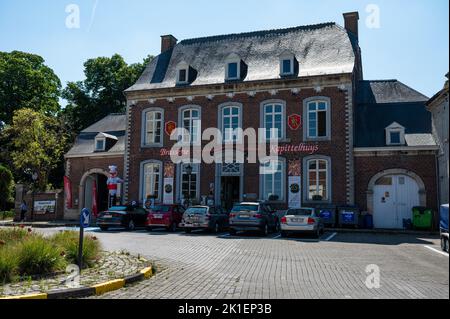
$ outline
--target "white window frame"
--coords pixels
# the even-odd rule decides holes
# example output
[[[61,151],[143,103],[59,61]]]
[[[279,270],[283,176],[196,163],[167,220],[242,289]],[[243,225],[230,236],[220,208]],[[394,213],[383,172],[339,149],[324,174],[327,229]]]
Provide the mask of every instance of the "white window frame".
[[[303,112],[304,116],[304,120],[303,131],[304,141],[316,141],[331,140],[331,99],[328,97],[319,96],[321,97],[312,97],[304,100],[303,105],[304,103]],[[318,135],[318,115],[319,111],[317,107],[315,111],[309,111],[309,105],[312,103],[321,103],[325,103],[326,107],[326,136],[310,136],[310,114],[315,113],[316,115],[316,135]]]
[[[264,133],[263,140],[266,141],[276,140],[280,141],[286,139],[286,124],[287,126],[286,119],[286,102],[282,100],[266,100],[268,101],[263,101],[260,106],[260,112],[261,116],[260,121],[260,127],[264,129]],[[282,109],[281,114],[282,118],[281,137],[279,138],[274,138],[271,133],[271,138],[267,140],[266,129],[266,117],[267,113],[266,111],[266,107],[271,105],[273,106],[280,105],[281,105]],[[272,118],[274,124],[274,119],[277,114],[274,110],[272,113]]]
[[[237,80],[241,79],[241,59],[238,55],[234,54],[232,54],[226,59],[225,68],[225,79],[228,80]],[[230,77],[229,74],[229,65],[233,63],[236,63],[237,65],[237,76],[235,77]]]
[[[158,174],[159,182],[157,192],[158,190],[158,196],[155,200],[155,201],[160,202],[162,201],[162,197],[163,175],[163,168],[164,170],[163,164],[161,161],[153,160],[149,160],[147,161],[141,162],[140,168],[141,174],[140,173],[141,178],[140,187],[140,200],[144,203],[147,199],[145,195],[146,191],[147,166],[151,165],[155,165],[159,167],[159,172],[156,174]],[[157,175],[153,174],[151,174],[155,176]],[[153,186],[154,188],[154,184],[153,182]]]
[[[141,143],[141,147],[145,148],[146,147],[163,147],[164,143],[164,109],[160,108],[149,108],[144,110],[143,109],[142,116]],[[147,141],[148,123],[148,114],[150,113],[159,113],[161,114],[161,118],[160,135],[161,138],[159,143]],[[157,121],[159,120],[155,120],[155,125]]]
[[[303,172],[305,172],[305,177],[303,180],[303,190],[304,188],[303,197],[303,201],[306,203],[332,203],[332,174],[331,170],[332,170],[331,158],[326,156],[320,156],[310,156],[303,159]],[[324,161],[326,164],[326,192],[327,198],[325,198],[320,201],[315,201],[309,198],[309,188],[310,178],[309,173],[310,171],[309,166],[312,161]],[[317,165],[316,173],[321,171]],[[315,185],[318,186],[318,178]]]
[[[189,73],[190,65],[187,63],[183,61],[179,63],[176,68],[176,80],[177,84],[185,84],[189,83]],[[180,78],[180,71],[181,71],[184,70],[186,71],[186,77],[185,81],[182,81]]]
[[[295,70],[294,68],[295,66],[295,57],[293,54],[289,53],[284,53],[284,54],[280,56],[280,76],[286,76],[293,75]],[[289,60],[290,62],[290,68],[289,72],[284,72],[284,62],[285,60]]]
[[[95,145],[94,147],[96,152],[104,152],[106,149],[106,138],[104,137],[96,137],[95,140]],[[102,148],[101,148],[96,147],[98,146],[98,142],[102,142]]]
[[[196,175],[196,195],[195,200],[199,200],[200,198],[200,171],[201,167],[199,163],[181,163],[179,164],[178,165],[177,174],[178,186],[179,184],[178,191],[178,199],[179,203],[183,203],[184,198],[183,189],[183,177],[185,174],[185,167],[189,165],[191,165],[193,169],[192,174],[192,175]]]
[[[234,109],[232,108],[236,108],[239,110],[238,119],[238,125],[237,129],[242,129],[243,107],[244,106],[240,103],[229,102],[219,105],[219,117],[218,121],[220,132],[221,130],[222,138],[224,143],[239,143],[241,140],[242,136],[237,132],[233,132],[233,137],[235,137],[235,139],[227,139],[226,133],[225,130],[225,118],[230,118],[230,123],[232,123],[232,118],[237,116],[232,114],[231,112],[230,115],[225,116],[225,110],[229,108]]]
[[[267,192],[266,191],[266,179],[268,176],[272,177],[272,191],[275,186],[275,174],[262,174],[263,165],[271,161],[270,159],[268,160],[261,160],[260,163],[260,200],[264,201],[268,200],[270,196],[266,196]],[[277,163],[281,164],[281,194],[277,201],[282,202],[286,200],[286,159],[279,157]]]
[[[190,127],[193,127],[194,121],[197,120],[197,125],[198,123],[197,129],[198,129],[196,141],[192,139],[192,134],[190,134],[191,136],[191,140],[189,141],[185,141],[186,135],[182,134],[180,136],[181,140],[179,141],[183,144],[190,145],[199,145],[201,144],[202,132],[201,122],[202,116],[201,107],[196,105],[188,105],[181,107],[179,110],[179,124],[178,122],[180,128],[185,128],[184,123],[186,119],[184,116],[186,111],[190,111],[190,117],[188,118],[190,122]],[[194,119],[192,116],[192,111],[198,111],[198,118]],[[188,133],[191,133],[190,129]]]
[[[389,146],[398,146],[405,145],[405,128],[397,122],[394,122],[385,129],[386,133],[386,145]],[[393,143],[391,140],[391,134],[393,133],[399,133],[400,137],[400,142],[398,143]]]

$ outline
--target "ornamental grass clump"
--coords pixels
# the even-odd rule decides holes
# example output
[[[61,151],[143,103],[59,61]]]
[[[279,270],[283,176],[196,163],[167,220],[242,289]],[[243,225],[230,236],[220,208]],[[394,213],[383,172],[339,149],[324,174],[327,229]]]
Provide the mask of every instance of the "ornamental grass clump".
[[[17,250],[16,247],[8,246],[9,247],[4,246],[6,247],[0,248],[0,284],[13,281],[17,274],[18,266]]]
[[[51,241],[60,248],[61,253],[63,254],[68,263],[74,264],[78,264],[79,235],[77,232],[65,231],[66,232],[61,232],[51,237]],[[99,241],[94,237],[89,236],[85,236],[83,246],[83,267],[92,267],[95,263],[98,260],[101,248]]]
[[[21,276],[27,275],[32,276],[37,275],[41,276],[48,275],[60,270],[63,270],[67,264],[60,252],[60,248],[52,243],[52,242],[40,236],[33,236],[32,238],[28,238],[19,245],[17,257],[18,259],[18,271]]]

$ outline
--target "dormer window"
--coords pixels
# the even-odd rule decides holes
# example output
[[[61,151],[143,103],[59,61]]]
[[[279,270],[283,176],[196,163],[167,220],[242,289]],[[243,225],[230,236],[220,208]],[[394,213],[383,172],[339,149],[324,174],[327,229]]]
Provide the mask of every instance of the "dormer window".
[[[98,152],[104,152],[106,147],[106,139],[103,137],[97,137],[95,140],[95,151]]]
[[[227,59],[226,62],[225,71],[226,75],[225,73],[226,80],[237,80],[241,78],[241,61],[240,57],[235,54],[231,54]]]
[[[182,62],[178,64],[177,69],[177,84],[185,84],[189,83],[189,72],[190,66],[186,62]]]
[[[391,146],[397,146],[404,145],[405,143],[405,128],[399,124],[395,122],[394,122],[385,129],[386,131],[386,145]]]
[[[283,76],[293,75],[294,74],[295,66],[295,59],[293,54],[289,53],[285,53],[280,56],[280,75]]]

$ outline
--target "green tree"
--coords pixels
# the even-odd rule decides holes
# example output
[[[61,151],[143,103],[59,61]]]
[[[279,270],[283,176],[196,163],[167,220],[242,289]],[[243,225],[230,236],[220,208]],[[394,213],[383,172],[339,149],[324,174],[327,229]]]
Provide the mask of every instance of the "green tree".
[[[152,57],[150,56],[144,59],[143,63],[139,63],[128,65],[120,55],[116,54],[111,57],[100,57],[89,60],[85,62],[84,67],[85,80],[77,82],[69,82],[62,93],[63,98],[68,102],[62,113],[68,129],[75,135],[85,128],[91,125],[111,113],[117,113],[124,112],[126,107],[126,101],[123,91],[132,86],[143,72],[146,65]]]
[[[8,147],[12,164],[16,171],[17,175],[25,178],[34,172],[38,172],[38,179],[36,183],[37,190],[46,190],[48,186],[49,175],[63,160],[63,155],[66,149],[67,141],[66,135],[57,117],[51,116],[27,108],[18,110],[14,113],[12,125],[6,126],[3,133],[7,136],[10,143]]]
[[[32,54],[18,51],[8,52],[0,52],[0,121],[11,125],[14,112],[22,108],[28,108],[48,114],[55,114],[60,110],[59,99],[61,87],[60,79],[56,76],[52,69],[45,65],[42,57]]]
[[[0,164],[0,210],[5,210],[7,209],[7,205],[13,201],[13,193],[14,183],[13,176],[10,170],[6,167]]]

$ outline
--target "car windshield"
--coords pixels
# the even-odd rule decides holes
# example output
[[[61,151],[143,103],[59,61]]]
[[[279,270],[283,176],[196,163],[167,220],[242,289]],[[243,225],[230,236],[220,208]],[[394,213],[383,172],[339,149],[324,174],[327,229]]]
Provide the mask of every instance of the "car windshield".
[[[287,211],[286,215],[304,216],[309,216],[313,214],[314,213],[310,210],[302,209],[291,209]]]
[[[258,205],[251,205],[246,204],[242,205],[237,205],[233,207],[232,212],[257,212],[258,210]]]
[[[157,205],[152,209],[151,209],[152,211],[157,212],[169,212],[170,210],[170,206],[161,205]]]
[[[192,207],[194,208],[189,208],[186,212],[186,214],[206,214],[207,212],[207,208],[201,207]]]

